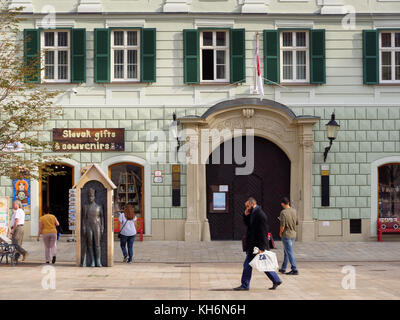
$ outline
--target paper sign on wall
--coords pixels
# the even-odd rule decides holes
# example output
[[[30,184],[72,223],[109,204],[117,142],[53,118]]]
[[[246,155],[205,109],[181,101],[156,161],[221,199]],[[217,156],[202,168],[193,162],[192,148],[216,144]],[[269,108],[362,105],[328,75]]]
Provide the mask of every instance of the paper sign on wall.
[[[9,208],[9,199],[10,198],[2,196],[4,197],[0,197],[0,236],[7,236],[8,224],[9,213],[8,215]]]

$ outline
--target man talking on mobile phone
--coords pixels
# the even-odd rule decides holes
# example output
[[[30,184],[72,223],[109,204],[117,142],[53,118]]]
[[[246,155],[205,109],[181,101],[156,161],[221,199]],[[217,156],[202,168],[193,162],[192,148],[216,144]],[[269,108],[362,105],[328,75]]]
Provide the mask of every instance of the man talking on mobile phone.
[[[243,266],[243,271],[241,281],[241,285],[233,289],[237,291],[245,291],[249,290],[252,273],[252,268],[249,264],[256,255],[253,252],[254,247],[258,247],[261,253],[269,249],[268,238],[267,239],[268,229],[267,217],[265,213],[257,203],[254,198],[250,197],[245,203],[246,209],[243,216],[244,222],[247,227],[246,240],[245,246],[246,256]],[[275,290],[282,282],[276,272],[265,272],[268,278],[272,281],[273,285],[269,290]]]

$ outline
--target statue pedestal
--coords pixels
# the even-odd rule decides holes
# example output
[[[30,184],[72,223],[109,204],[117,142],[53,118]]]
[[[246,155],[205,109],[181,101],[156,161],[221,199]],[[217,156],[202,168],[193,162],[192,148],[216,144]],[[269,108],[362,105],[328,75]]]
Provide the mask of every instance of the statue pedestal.
[[[117,188],[113,183],[104,173],[98,165],[92,164],[87,170],[76,185],[72,188],[76,189],[76,266],[99,266],[100,262],[103,267],[109,267],[113,266],[114,243],[112,205],[113,190]]]

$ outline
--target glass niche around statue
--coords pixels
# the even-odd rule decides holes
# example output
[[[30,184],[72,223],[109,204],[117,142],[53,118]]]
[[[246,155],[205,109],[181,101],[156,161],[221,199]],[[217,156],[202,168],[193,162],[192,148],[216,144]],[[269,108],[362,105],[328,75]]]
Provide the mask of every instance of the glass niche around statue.
[[[76,264],[85,267],[104,267],[113,265],[114,241],[113,233],[112,206],[113,193],[116,187],[111,180],[104,173],[98,165],[92,164],[86,171],[75,186],[76,192]]]

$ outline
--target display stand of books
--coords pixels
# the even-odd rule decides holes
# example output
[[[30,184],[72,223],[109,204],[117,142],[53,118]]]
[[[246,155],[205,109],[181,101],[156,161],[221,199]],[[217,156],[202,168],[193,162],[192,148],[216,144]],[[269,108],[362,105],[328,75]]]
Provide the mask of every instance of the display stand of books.
[[[122,212],[127,204],[131,204],[137,217],[142,217],[141,194],[141,180],[139,176],[135,172],[131,171],[127,172],[121,172],[119,178],[118,187],[115,192],[117,193],[116,200],[117,201],[119,210]]]

